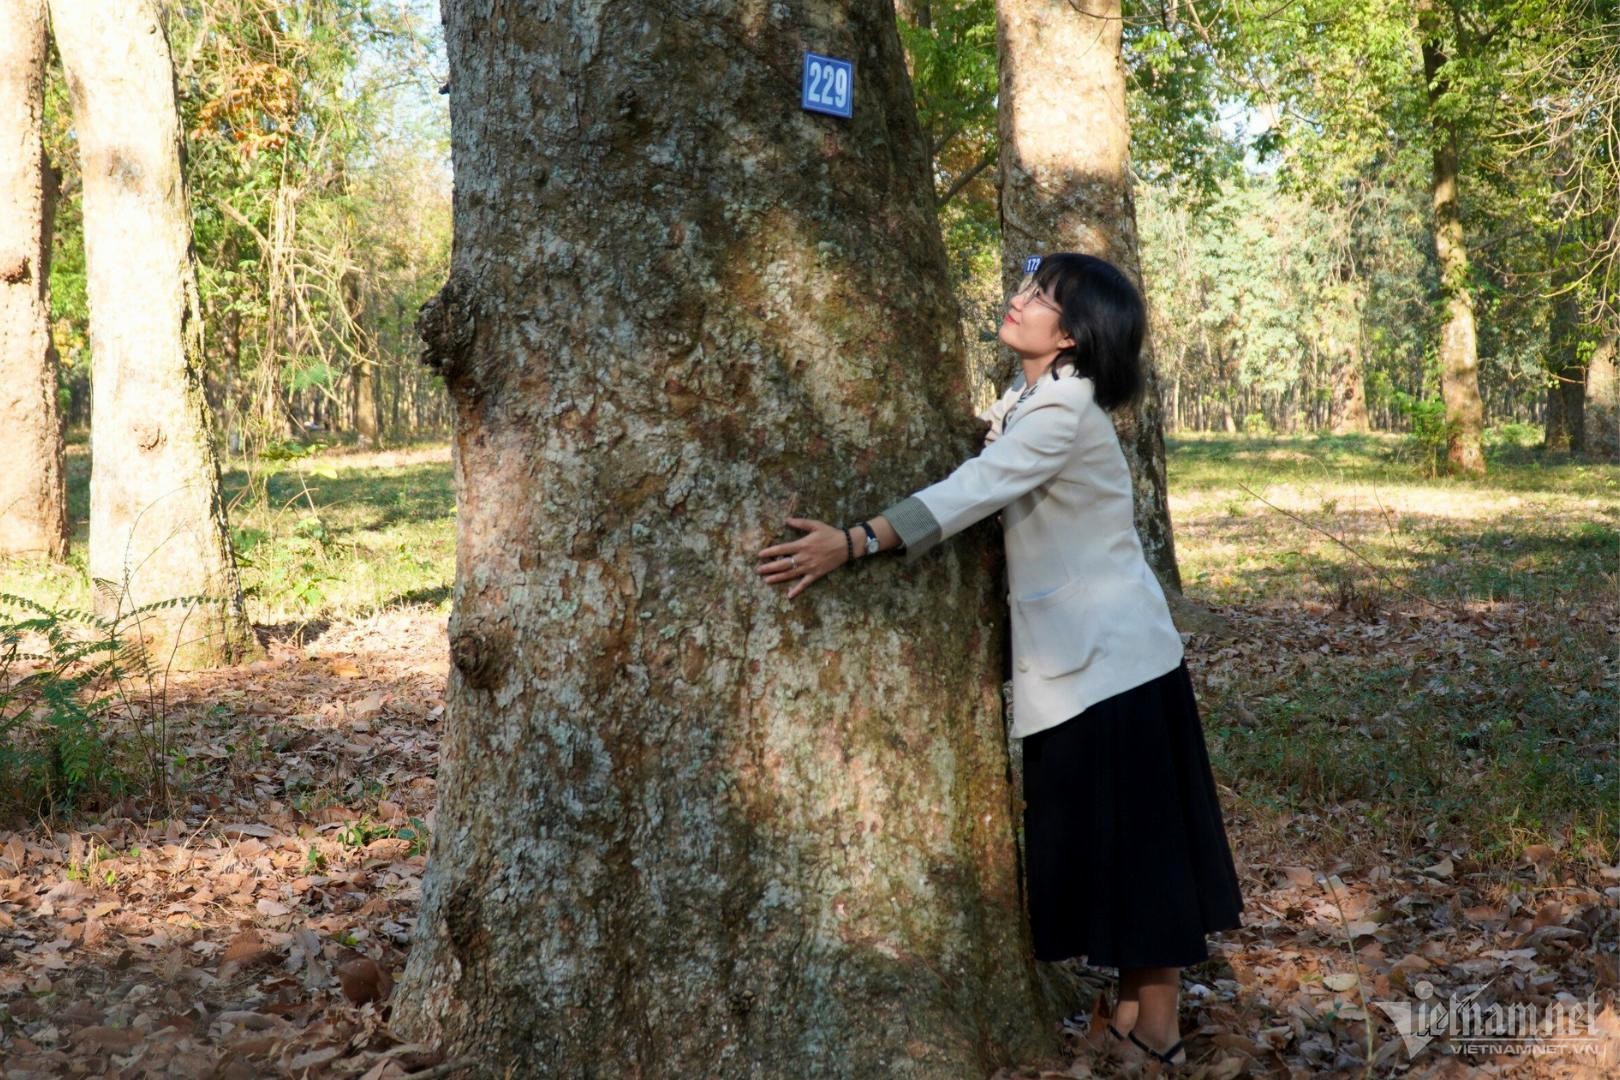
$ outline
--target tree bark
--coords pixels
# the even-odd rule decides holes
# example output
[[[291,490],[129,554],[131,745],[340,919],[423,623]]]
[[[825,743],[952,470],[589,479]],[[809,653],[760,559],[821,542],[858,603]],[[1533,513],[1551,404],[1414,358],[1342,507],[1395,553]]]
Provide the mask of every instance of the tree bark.
[[[0,426],[15,456],[13,466],[0,471],[0,554],[35,554],[58,562],[68,555],[72,527],[67,508],[62,431],[57,392],[57,361],[49,326],[49,263],[54,186],[42,139],[46,42],[45,0],[8,0],[0,5],[0,136],[7,140],[0,154]]]
[[[95,581],[97,614],[126,616],[140,606],[184,596],[205,598],[144,612],[133,625],[153,665],[183,669],[235,662],[258,652],[245,612],[221,497],[218,465],[201,378],[202,340],[171,55],[158,13],[151,0],[107,5],[89,0],[50,0],[51,26],[62,57],[81,162],[93,379],[89,569]]]
[[[225,403],[221,414],[225,428],[223,454],[240,454],[243,450],[242,432],[247,404],[242,394],[241,355],[242,320],[240,311],[233,305],[227,308],[221,321],[220,346],[225,392]]]
[[[1547,389],[1544,435],[1544,444],[1548,450],[1578,453],[1582,451],[1584,440],[1584,403],[1586,387],[1586,366],[1580,359],[1581,329],[1578,297],[1568,286],[1568,275],[1554,270],[1554,283],[1564,289],[1553,301],[1548,333],[1547,366],[1557,381]]]
[[[1611,324],[1600,338],[1585,368],[1585,385],[1583,399],[1583,416],[1584,452],[1611,460],[1620,459],[1620,331]]]
[[[1365,393],[1363,356],[1358,335],[1345,343],[1343,349],[1334,349],[1328,356],[1331,373],[1330,430],[1334,435],[1353,434],[1365,434],[1370,430]]]
[[[1478,377],[1477,333],[1468,256],[1458,203],[1458,137],[1455,122],[1441,115],[1437,108],[1446,88],[1439,72],[1447,59],[1441,45],[1438,14],[1432,0],[1418,0],[1419,29],[1431,120],[1433,233],[1440,275],[1441,298],[1446,314],[1439,351],[1442,396],[1451,431],[1447,441],[1447,462],[1453,471],[1483,475],[1485,462],[1482,445],[1484,424]]]
[[[970,1076],[1041,1056],[1055,1061],[1055,1004],[1039,992],[1018,876],[1008,745],[1000,695],[1005,600],[993,584],[989,523],[913,565],[880,556],[837,571],[792,602],[756,576],[754,552],[788,536],[787,514],[849,524],[942,477],[979,448],[958,317],[891,5],[885,0],[661,4],[584,2],[550,10],[446,0],[455,189],[452,273],[420,318],[427,362],[443,376],[453,405],[458,532],[446,733],[421,911],[394,1008],[395,1030],[524,1076]],[[857,61],[852,120],[802,111],[798,78],[806,49]]]
[[[1146,297],[1140,267],[1134,198],[1128,167],[1130,135],[1121,52],[1122,24],[1120,0],[1089,0],[1058,6],[1044,0],[1006,0],[996,5],[1000,69],[998,111],[1003,277],[1005,294],[1010,300],[1028,256],[1055,251],[1076,251],[1104,258],[1121,269]],[[1136,523],[1146,558],[1167,591],[1180,596],[1181,586],[1168,507],[1160,388],[1151,332],[1142,345],[1148,388],[1136,410],[1115,412],[1114,420],[1133,479]]]
[[[357,271],[351,270],[344,275],[342,284],[344,301],[359,355],[353,359],[353,423],[360,447],[376,448],[381,445],[379,389],[376,377],[375,340],[365,327],[365,306],[362,300],[360,277]]]

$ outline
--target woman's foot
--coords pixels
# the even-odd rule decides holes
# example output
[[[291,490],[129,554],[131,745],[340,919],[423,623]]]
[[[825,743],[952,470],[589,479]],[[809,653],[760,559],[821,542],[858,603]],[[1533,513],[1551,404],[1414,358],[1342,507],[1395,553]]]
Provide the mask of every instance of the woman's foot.
[[[1083,1046],[1095,1054],[1110,1056],[1122,1054],[1128,1046],[1129,1027],[1118,1027],[1118,1016],[1110,1011],[1104,996],[1100,992],[1089,1014],[1082,1011],[1072,1014],[1063,1021],[1064,1029],[1077,1037]]]
[[[1135,1048],[1137,1053],[1144,1062],[1156,1062],[1165,1067],[1178,1067],[1186,1064],[1187,1058],[1183,1040],[1177,1037],[1164,1043],[1156,1039],[1146,1038],[1134,1029],[1126,1033],[1127,1039]]]

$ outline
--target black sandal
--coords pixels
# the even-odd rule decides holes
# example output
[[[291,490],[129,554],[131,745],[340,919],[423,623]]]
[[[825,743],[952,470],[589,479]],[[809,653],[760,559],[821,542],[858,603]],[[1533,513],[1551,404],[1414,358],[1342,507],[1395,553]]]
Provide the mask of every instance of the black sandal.
[[[1121,1033],[1110,1021],[1105,1024],[1105,1029],[1111,1040],[1113,1045],[1099,1042],[1092,1034],[1096,1020],[1101,1018],[1096,1011],[1090,1013],[1078,1011],[1063,1019],[1061,1027],[1066,1031],[1074,1035],[1093,1050],[1102,1053],[1118,1052],[1127,1041],[1127,1033]]]
[[[1127,1039],[1153,1058],[1172,1068],[1187,1063],[1185,1058],[1180,1062],[1173,1060],[1177,1052],[1183,1048],[1184,1040],[1179,1038],[1173,1045],[1163,1052],[1155,1050],[1138,1038],[1133,1030],[1127,1034]]]

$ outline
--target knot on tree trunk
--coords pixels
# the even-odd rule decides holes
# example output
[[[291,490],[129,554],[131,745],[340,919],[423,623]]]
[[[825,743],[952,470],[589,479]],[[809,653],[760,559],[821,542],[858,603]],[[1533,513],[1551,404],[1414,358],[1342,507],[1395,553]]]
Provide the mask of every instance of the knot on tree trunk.
[[[466,374],[475,334],[475,304],[472,296],[452,275],[441,290],[420,307],[415,328],[425,347],[419,360],[443,376],[447,384],[455,382]]]
[[[29,281],[31,276],[29,259],[25,256],[16,256],[0,260],[0,280],[7,284],[15,284]]]
[[[477,955],[481,954],[487,946],[489,935],[483,918],[480,876],[463,878],[451,891],[445,910],[446,928],[455,954],[465,967],[471,964]]]
[[[463,678],[470,686],[486,692],[494,690],[513,662],[512,636],[509,627],[478,616],[471,616],[464,622],[451,628],[450,645],[453,662]]]

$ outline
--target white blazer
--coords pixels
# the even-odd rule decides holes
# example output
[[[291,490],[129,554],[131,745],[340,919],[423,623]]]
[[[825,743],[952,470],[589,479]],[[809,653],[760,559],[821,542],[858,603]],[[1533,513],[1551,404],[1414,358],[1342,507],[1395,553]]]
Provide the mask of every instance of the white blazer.
[[[1094,383],[1066,363],[1039,378],[1020,405],[1018,383],[979,417],[992,423],[983,449],[944,479],[901,500],[882,513],[900,536],[908,562],[999,509],[1006,550],[1013,663],[1013,736],[1022,738],[1067,720],[1097,702],[1175,669],[1184,658],[1183,644],[1159,582],[1146,561],[1134,523],[1132,479],[1110,415],[1094,402]]]

